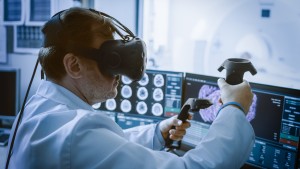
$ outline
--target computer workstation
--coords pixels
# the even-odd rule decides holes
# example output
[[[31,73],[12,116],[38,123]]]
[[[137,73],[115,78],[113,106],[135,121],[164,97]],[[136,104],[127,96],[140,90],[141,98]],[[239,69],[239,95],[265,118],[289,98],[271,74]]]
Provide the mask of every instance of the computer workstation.
[[[255,144],[246,165],[242,168],[296,168],[299,164],[299,154],[300,122],[300,91],[295,89],[291,89],[254,83],[250,83],[254,94],[253,101],[248,114],[246,117],[254,129],[256,137]],[[217,77],[207,76],[187,73],[185,76],[183,101],[193,97],[210,99],[215,104],[210,107],[194,113],[194,117],[191,121],[192,125],[187,131],[186,135],[182,141],[182,149],[185,151],[195,147],[196,145],[207,132],[211,124],[216,117],[216,113],[220,106],[219,99],[219,89],[217,85]]]
[[[187,131],[187,133],[181,143],[180,152],[183,154],[193,148],[204,137],[213,121],[216,117],[216,113],[221,104],[218,102],[219,96],[219,90],[217,84],[217,77],[188,73],[167,71],[151,70],[147,70],[143,78],[138,82],[132,82],[125,77],[121,78],[116,98],[108,100],[94,108],[105,113],[118,123],[123,129],[146,124],[156,123],[171,116],[179,114],[182,104],[189,98],[197,98],[210,99],[214,104],[206,109],[202,109],[198,112],[193,112],[195,117],[191,121],[192,126]],[[250,83],[254,94],[253,102],[249,112],[247,118],[253,127],[256,135],[256,141],[247,163],[243,168],[297,168],[299,164],[300,112],[300,90],[254,83]],[[19,107],[19,70],[12,69],[10,70],[1,70],[1,123],[0,136],[8,136],[11,126],[7,122],[13,120]],[[10,107],[13,111],[4,110],[4,107]],[[11,107],[8,102],[16,103]],[[9,95],[6,97],[2,96],[5,94]]]
[[[124,129],[131,127],[147,124],[154,123],[173,115],[179,114],[182,104],[189,98],[195,98],[210,99],[214,104],[208,108],[202,109],[198,112],[194,112],[194,118],[190,121],[191,125],[181,143],[181,148],[177,151],[178,155],[182,155],[187,151],[195,147],[206,134],[211,124],[216,117],[216,113],[221,105],[219,102],[219,89],[217,85],[217,77],[189,73],[160,71],[147,70],[145,76],[140,82],[131,84],[123,79],[118,89],[119,93],[115,99],[102,104],[99,109],[107,113]],[[242,168],[296,168],[299,166],[300,114],[300,90],[286,88],[255,83],[250,83],[254,94],[253,101],[248,114],[247,119],[253,127],[256,135],[255,144],[247,162]],[[159,87],[155,85],[155,77],[158,75],[164,78],[158,78],[160,83],[163,79],[164,85]],[[154,105],[160,104],[159,108]],[[162,91],[157,92],[158,88]]]

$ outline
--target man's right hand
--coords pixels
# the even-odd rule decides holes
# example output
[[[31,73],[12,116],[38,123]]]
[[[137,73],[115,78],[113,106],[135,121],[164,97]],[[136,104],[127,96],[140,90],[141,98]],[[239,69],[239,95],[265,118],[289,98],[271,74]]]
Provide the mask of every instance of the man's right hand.
[[[221,91],[221,95],[220,102],[224,104],[228,103],[229,102],[239,102],[245,111],[245,115],[247,115],[248,112],[252,102],[253,94],[251,90],[251,88],[248,82],[244,80],[242,83],[235,85],[231,85],[227,83],[224,79],[220,78],[219,80],[218,78],[218,85]]]

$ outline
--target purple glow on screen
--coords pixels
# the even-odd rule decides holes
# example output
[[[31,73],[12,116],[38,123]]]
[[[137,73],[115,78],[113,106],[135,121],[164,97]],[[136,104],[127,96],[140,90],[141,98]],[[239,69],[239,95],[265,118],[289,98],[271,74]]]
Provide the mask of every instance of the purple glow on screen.
[[[206,85],[203,85],[200,89],[199,91],[198,98],[206,99],[210,99],[212,101],[213,105],[208,108],[204,109],[200,109],[199,113],[202,118],[205,122],[213,122],[220,107],[221,107],[221,103],[219,102],[220,96],[220,91],[218,87]],[[256,111],[256,107],[257,97],[254,93],[253,100],[248,113],[246,117],[249,122],[255,118]]]

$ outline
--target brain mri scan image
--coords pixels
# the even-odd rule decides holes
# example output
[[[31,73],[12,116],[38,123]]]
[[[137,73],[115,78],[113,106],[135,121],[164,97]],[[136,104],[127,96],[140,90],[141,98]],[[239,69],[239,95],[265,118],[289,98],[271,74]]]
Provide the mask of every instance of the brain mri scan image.
[[[117,105],[115,99],[108,99],[105,103],[105,105],[107,109],[112,111],[116,109]]]
[[[121,80],[124,84],[131,84],[132,82],[128,77],[124,76],[123,77],[122,75]]]
[[[130,102],[130,101],[125,99],[125,101],[124,99],[121,103],[120,109],[121,107],[122,112],[128,113],[127,112],[131,111],[132,107],[131,103]]]
[[[148,109],[147,104],[143,101],[140,102],[139,101],[136,107],[136,110],[138,114],[145,114],[146,113]]]
[[[145,100],[148,96],[148,90],[144,87],[140,87],[137,91],[137,97],[141,100]]]
[[[149,77],[147,73],[145,73],[141,80],[137,82],[142,86],[144,86],[148,84],[149,82]]]
[[[204,85],[200,88],[198,96],[200,98],[206,99],[210,99],[213,103],[213,105],[208,108],[204,109],[200,109],[199,113],[202,119],[206,122],[213,122],[216,117],[217,114],[220,107],[221,107],[221,103],[219,102],[220,96],[220,91],[218,87],[214,86],[206,85]],[[254,93],[253,100],[252,105],[251,105],[248,113],[246,117],[249,122],[255,118],[255,114],[257,97]]]
[[[122,97],[126,98],[130,98],[132,95],[132,90],[130,86],[126,85],[124,85],[121,90],[121,93]]]
[[[153,98],[155,101],[159,101],[163,100],[163,98],[164,94],[162,89],[160,88],[156,88],[155,90],[154,88],[153,94]]]
[[[164,78],[162,74],[158,74],[154,76],[154,82],[153,82],[156,87],[162,87],[163,86],[165,82],[164,83]]]
[[[157,103],[155,103],[152,107],[152,114],[156,116],[161,116],[163,113],[163,108],[161,104]]]

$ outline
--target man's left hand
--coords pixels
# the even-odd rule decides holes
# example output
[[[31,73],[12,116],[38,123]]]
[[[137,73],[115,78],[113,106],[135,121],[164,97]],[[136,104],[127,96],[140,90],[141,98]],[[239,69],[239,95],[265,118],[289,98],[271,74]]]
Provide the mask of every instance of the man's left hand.
[[[186,133],[186,129],[190,127],[191,125],[189,121],[187,121],[192,119],[192,115],[190,113],[188,119],[188,120],[184,122],[180,121],[182,120],[177,119],[177,116],[174,116],[168,119],[164,120],[159,123],[159,128],[161,132],[164,139],[166,140],[169,134],[170,139],[178,141],[181,140]],[[175,129],[171,129],[173,125],[174,127],[175,125]]]

